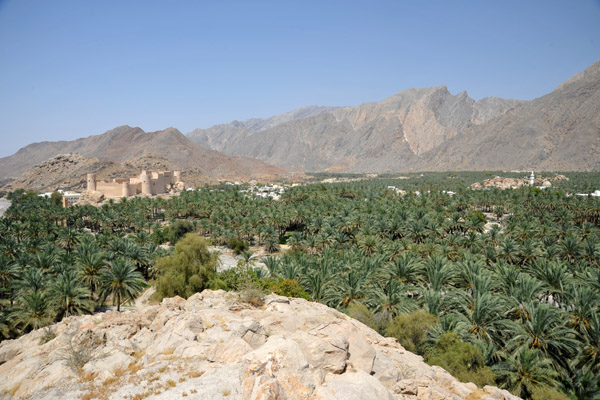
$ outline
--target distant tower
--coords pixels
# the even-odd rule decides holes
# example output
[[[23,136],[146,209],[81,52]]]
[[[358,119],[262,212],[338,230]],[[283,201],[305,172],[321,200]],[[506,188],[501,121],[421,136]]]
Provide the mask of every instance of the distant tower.
[[[173,174],[175,183],[180,183],[181,181],[181,171],[174,171]]]
[[[96,191],[96,174],[90,173],[91,174],[87,174],[87,190],[90,191]]]
[[[146,170],[143,170],[140,176],[141,184],[141,188],[142,194],[152,194],[152,190],[151,179],[149,175]]]
[[[131,195],[129,182],[123,182],[122,185],[122,196],[125,197],[130,197]]]
[[[529,180],[529,186],[532,187],[534,186],[535,180],[534,171],[532,170]]]

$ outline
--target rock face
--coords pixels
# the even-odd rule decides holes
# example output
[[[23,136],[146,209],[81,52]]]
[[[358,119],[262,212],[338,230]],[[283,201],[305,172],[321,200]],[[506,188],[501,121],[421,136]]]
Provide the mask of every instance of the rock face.
[[[476,102],[464,92],[454,96],[444,86],[430,88],[405,90],[380,102],[364,104],[356,107],[347,107],[321,110],[319,114],[288,120],[275,125],[254,129],[248,121],[216,126],[205,130],[196,130],[188,134],[191,139],[227,154],[250,156],[272,164],[309,171],[338,171],[371,172],[395,171],[412,169],[421,156],[468,127],[484,123],[518,105],[520,101],[489,98]]]
[[[600,170],[600,61],[561,85],[551,93],[514,108],[505,114],[486,123],[463,131],[458,135],[444,143],[437,149],[424,157],[422,164],[425,169],[435,170],[444,169],[468,170],[499,169],[516,169],[596,171]]]
[[[464,399],[473,396],[483,399],[518,399],[505,391],[492,387],[478,388],[473,384],[459,382],[441,368],[428,366],[420,357],[408,352],[396,340],[383,337],[359,322],[321,304],[272,295],[268,296],[262,309],[238,303],[235,295],[207,290],[186,300],[179,298],[165,299],[160,306],[148,306],[139,311],[111,312],[68,318],[52,327],[56,337],[41,345],[45,330],[35,331],[16,340],[0,343],[0,391],[5,398],[24,399],[135,398],[172,399],[185,397],[193,399]]]

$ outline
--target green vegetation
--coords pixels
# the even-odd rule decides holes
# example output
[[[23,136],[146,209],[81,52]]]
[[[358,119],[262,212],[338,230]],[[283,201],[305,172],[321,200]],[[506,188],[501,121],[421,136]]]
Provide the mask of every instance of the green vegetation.
[[[427,333],[432,327],[436,325],[438,321],[435,316],[422,309],[413,313],[398,315],[387,329],[386,335],[397,338],[402,345],[409,351],[422,355],[426,352],[425,345],[427,337]]]
[[[489,367],[485,366],[484,359],[481,351],[475,345],[462,341],[456,332],[447,332],[442,335],[432,347],[428,351],[425,358],[428,363],[432,365],[437,365],[442,367],[458,379],[464,382],[473,382],[480,386],[494,384],[494,375]]]
[[[216,275],[217,258],[216,254],[212,254],[208,250],[207,242],[197,234],[186,234],[175,246],[175,252],[171,255],[158,259],[155,266],[157,277],[154,283],[156,287],[156,299],[161,300],[165,297],[172,297],[177,295],[186,298],[197,292],[201,291],[208,287],[210,279]]]
[[[340,310],[381,332],[398,338],[405,347],[450,370],[461,379],[492,382],[526,398],[554,398],[592,399],[600,397],[600,198],[566,195],[574,192],[589,193],[598,188],[599,173],[566,173],[570,180],[555,182],[552,189],[469,190],[470,183],[499,175],[521,178],[523,174],[488,172],[406,174],[407,179],[382,178],[335,184],[317,183],[288,189],[280,201],[250,197],[227,185],[186,192],[170,200],[158,198],[134,198],[100,207],[78,206],[64,209],[34,194],[20,191],[9,194],[12,205],[0,222],[0,334],[10,338],[70,315],[87,312],[111,300],[118,306],[136,295],[144,282],[154,281],[160,296],[189,295],[205,288],[243,291],[252,289],[246,301],[259,305],[262,293],[271,292],[313,299]],[[218,272],[216,256],[208,252],[206,239],[217,245],[228,245],[243,255],[238,267]],[[259,268],[248,246],[261,246],[273,254],[261,259],[267,268]],[[174,251],[163,250],[164,244],[176,242]],[[386,187],[391,186],[407,191],[403,196]],[[123,282],[118,291],[110,282]],[[287,251],[277,251],[285,243]]]

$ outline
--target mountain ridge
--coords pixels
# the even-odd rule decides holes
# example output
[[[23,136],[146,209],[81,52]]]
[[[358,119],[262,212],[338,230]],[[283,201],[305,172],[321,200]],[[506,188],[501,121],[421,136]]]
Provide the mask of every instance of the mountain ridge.
[[[171,127],[160,131],[144,132],[141,128],[122,125],[102,134],[66,141],[32,143],[8,157],[0,158],[0,181],[15,178],[30,168],[60,154],[77,153],[84,157],[119,163],[145,156],[161,158],[185,168],[195,168],[210,177],[262,176],[284,174],[291,170],[375,173],[428,170],[471,170],[532,169],[585,171],[600,170],[600,60],[559,85],[554,91],[530,101],[486,97],[476,101],[463,91],[453,95],[446,86],[406,89],[380,101],[345,107],[307,106],[267,118],[256,118],[217,125],[206,129],[196,129],[186,135]]]
[[[556,90],[513,109],[506,114],[490,121],[486,124],[463,131],[460,135],[446,142],[434,153],[428,154],[421,162],[422,169],[433,170],[434,159],[436,169],[536,169],[553,170],[596,171],[600,170],[600,61],[558,86]],[[479,156],[464,146],[466,142],[484,156]]]
[[[476,101],[463,91],[453,96],[444,85],[427,88],[414,88],[401,91],[378,102],[322,110],[314,115],[300,116],[257,130],[240,130],[230,123],[188,133],[189,137],[225,154],[250,156],[274,165],[311,171],[358,172],[374,173],[427,170],[538,169],[583,171],[600,170],[600,60],[559,85],[554,91],[530,101],[486,97]],[[245,121],[237,122],[237,126],[248,126]],[[279,121],[274,116],[270,121]]]
[[[231,125],[222,125],[202,131],[203,139],[198,139],[198,129],[187,135],[191,140],[199,140],[213,148],[226,154],[251,156],[272,164],[311,171],[327,170],[357,172],[384,172],[410,169],[410,165],[416,163],[421,155],[437,146],[448,138],[456,135],[458,130],[468,126],[485,122],[505,112],[521,102],[496,98],[486,98],[475,102],[465,91],[453,96],[444,85],[428,88],[404,90],[376,103],[365,103],[358,106],[341,107],[323,111],[315,115],[290,120],[269,128],[258,131],[247,130],[242,133]]]
[[[76,153],[86,158],[92,158],[104,162],[113,162],[120,163],[146,156],[164,159],[181,168],[193,168],[210,177],[216,178],[262,176],[269,176],[287,173],[287,169],[272,166],[251,158],[240,156],[227,156],[196,143],[192,142],[184,135],[176,129],[171,127],[161,131],[147,132],[138,127],[131,127],[127,125],[123,125],[98,135],[93,135],[71,141],[47,142],[39,142],[28,145],[9,157],[0,158],[0,178],[16,178],[30,168],[60,154],[71,153]]]

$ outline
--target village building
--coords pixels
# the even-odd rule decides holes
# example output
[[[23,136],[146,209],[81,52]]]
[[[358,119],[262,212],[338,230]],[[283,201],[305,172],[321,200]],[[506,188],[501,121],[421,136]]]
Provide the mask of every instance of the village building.
[[[105,198],[114,198],[135,196],[140,194],[151,195],[164,194],[168,192],[172,186],[177,186],[183,190],[184,185],[181,179],[181,171],[159,171],[155,172],[144,170],[139,176],[130,178],[120,178],[98,181],[95,174],[87,174],[87,191],[98,191],[102,193]]]
[[[57,191],[62,197],[62,206],[65,208],[69,207],[75,204],[79,201],[81,194],[77,192],[71,191],[66,191],[59,189]],[[44,197],[50,198],[54,192],[46,192],[38,195]]]

